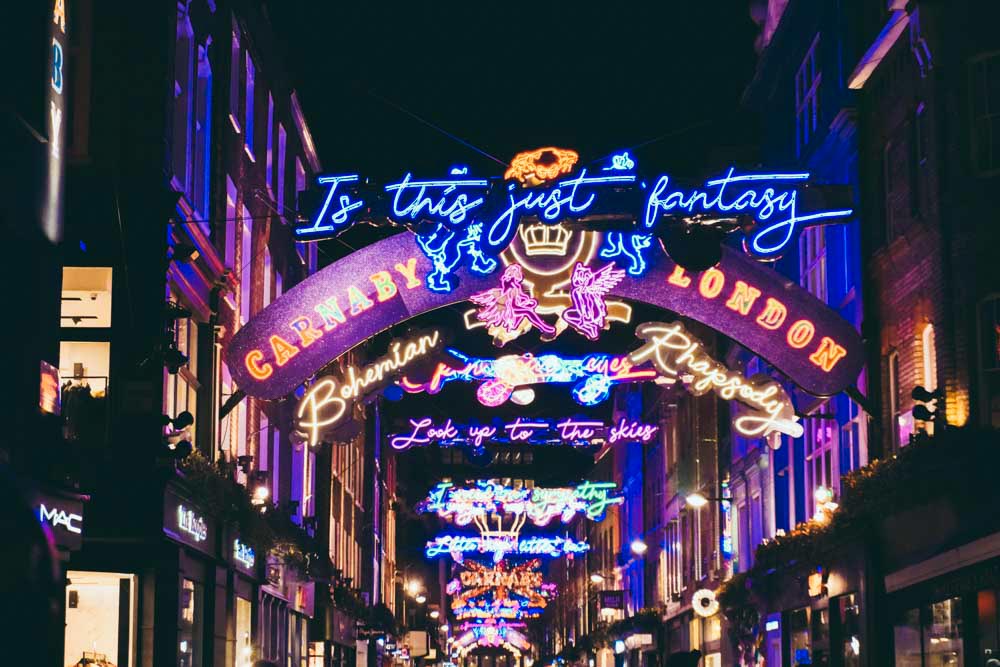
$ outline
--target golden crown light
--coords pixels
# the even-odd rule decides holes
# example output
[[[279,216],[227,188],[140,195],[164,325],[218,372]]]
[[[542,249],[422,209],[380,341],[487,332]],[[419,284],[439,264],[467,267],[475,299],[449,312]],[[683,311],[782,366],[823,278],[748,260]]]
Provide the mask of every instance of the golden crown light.
[[[573,234],[561,224],[550,225],[539,223],[530,225],[521,227],[518,232],[524,247],[525,253],[528,257],[539,256],[565,256],[568,250],[569,244]]]

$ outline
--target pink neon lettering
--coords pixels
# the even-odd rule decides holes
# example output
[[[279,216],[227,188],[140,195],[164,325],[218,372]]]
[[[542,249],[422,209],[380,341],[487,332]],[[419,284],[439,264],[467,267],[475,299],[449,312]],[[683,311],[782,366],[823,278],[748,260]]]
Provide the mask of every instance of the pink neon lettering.
[[[566,419],[556,425],[560,435],[560,439],[566,441],[586,440],[595,437],[596,429],[603,426],[603,422],[587,421],[575,421],[571,419]]]
[[[397,450],[405,450],[414,445],[427,445],[430,441],[430,437],[421,436],[422,431],[430,427],[432,423],[431,419],[428,417],[417,421],[410,419],[412,430],[408,435],[399,435],[395,436],[390,439],[390,446]]]
[[[527,441],[535,430],[543,428],[547,428],[545,424],[538,424],[522,422],[521,418],[517,418],[514,423],[508,424],[504,427],[508,432],[511,441]]]

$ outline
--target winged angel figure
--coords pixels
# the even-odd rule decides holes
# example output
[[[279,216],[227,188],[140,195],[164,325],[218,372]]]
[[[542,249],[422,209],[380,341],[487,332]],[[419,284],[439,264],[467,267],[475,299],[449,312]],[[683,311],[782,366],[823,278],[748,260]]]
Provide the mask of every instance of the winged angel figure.
[[[495,339],[506,342],[503,333],[520,332],[522,327],[535,326],[544,334],[555,334],[555,328],[543,320],[536,311],[539,302],[525,291],[523,284],[523,271],[519,264],[511,264],[505,268],[500,280],[500,287],[489,289],[471,296],[470,300],[480,307],[476,318],[490,326],[490,332],[495,334]]]
[[[606,323],[607,309],[604,296],[624,278],[626,270],[616,270],[614,261],[595,272],[581,262],[577,262],[572,272],[570,294],[571,306],[562,313],[561,318],[584,336],[591,340],[597,340]]]

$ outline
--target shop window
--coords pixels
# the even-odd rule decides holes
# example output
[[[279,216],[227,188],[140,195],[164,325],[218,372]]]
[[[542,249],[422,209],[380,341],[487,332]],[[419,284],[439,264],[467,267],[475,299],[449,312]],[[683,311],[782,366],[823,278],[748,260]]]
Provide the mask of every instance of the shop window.
[[[253,637],[251,623],[251,602],[241,597],[236,597],[236,667],[250,667],[253,663]]]
[[[973,120],[972,135],[972,153],[977,171],[984,175],[1000,169],[1000,52],[979,56],[971,63],[970,70],[971,81],[970,89]]]
[[[856,594],[850,594],[835,599],[835,607],[837,615],[837,631],[841,658],[843,667],[861,667],[862,663],[861,624],[860,612]]]
[[[137,600],[136,579],[135,575],[103,572],[67,571],[64,665],[90,664],[98,666],[135,665],[137,618]]]
[[[61,328],[107,328],[111,327],[112,283],[112,269],[108,267],[64,267],[61,300]]]
[[[993,297],[980,304],[979,313],[980,341],[979,358],[982,404],[983,421],[994,428],[1000,428],[1000,297]]]
[[[249,50],[245,54],[245,119],[244,146],[247,154],[253,162],[255,159],[255,153],[254,134],[255,126],[254,122],[255,118],[255,66]]]
[[[90,441],[103,433],[107,411],[107,393],[109,386],[110,342],[76,341],[61,341],[59,370],[64,436],[69,440]]]
[[[788,630],[790,661],[790,666],[813,665],[809,629],[809,608],[803,608],[788,612],[788,616],[785,625]]]
[[[896,667],[943,667],[947,665],[965,665],[963,657],[961,598],[951,598],[903,612],[894,622],[894,650]]]
[[[1000,622],[998,622],[998,595],[996,590],[982,590],[977,593],[977,608],[979,624],[978,636],[979,640],[978,655],[983,656],[984,660],[995,659],[1000,659]]]
[[[802,155],[816,131],[818,126],[819,106],[819,93],[822,75],[817,63],[817,52],[821,35],[817,34],[807,52],[795,76],[796,128],[796,139],[797,155]]]
[[[204,617],[204,588],[201,584],[185,578],[182,582],[180,594],[180,622],[178,628],[178,667],[201,667],[202,644]]]

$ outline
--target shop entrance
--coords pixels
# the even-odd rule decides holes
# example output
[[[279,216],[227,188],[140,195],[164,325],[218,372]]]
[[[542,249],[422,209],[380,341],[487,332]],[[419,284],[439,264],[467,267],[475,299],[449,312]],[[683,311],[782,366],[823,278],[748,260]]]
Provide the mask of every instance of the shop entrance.
[[[70,570],[67,574],[65,648],[63,665],[93,665],[97,667],[132,667],[135,663],[136,607],[136,575],[127,574]]]

